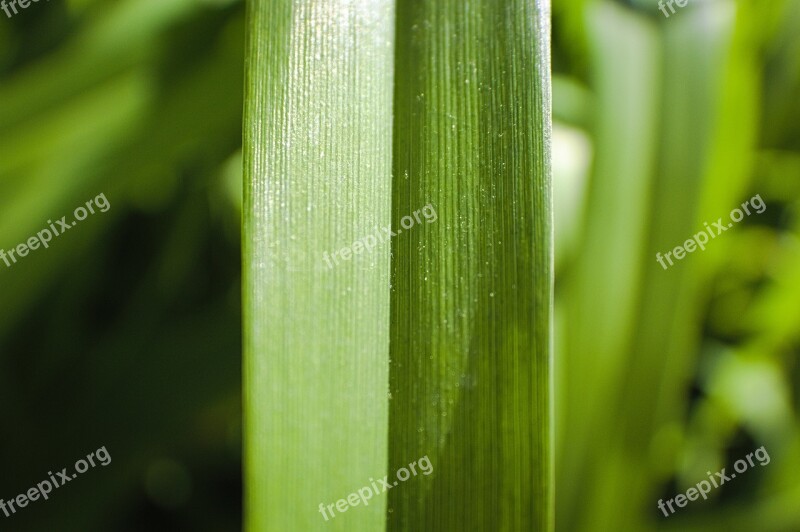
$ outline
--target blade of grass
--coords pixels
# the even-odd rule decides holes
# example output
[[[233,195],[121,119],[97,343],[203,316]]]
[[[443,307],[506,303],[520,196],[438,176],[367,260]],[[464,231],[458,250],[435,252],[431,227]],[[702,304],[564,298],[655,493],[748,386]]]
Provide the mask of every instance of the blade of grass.
[[[549,6],[546,1],[448,0],[417,0],[398,4],[394,150],[393,223],[397,229],[402,218],[430,203],[438,212],[438,221],[401,231],[393,244],[393,265],[390,474],[427,454],[434,467],[433,475],[413,479],[389,492],[389,530],[550,530],[552,526],[552,487],[550,391],[550,326],[552,239],[551,235],[550,158]]]
[[[125,0],[98,6],[93,12],[89,22],[57,51],[26,67],[0,86],[0,128],[12,127],[36,114],[47,112],[61,101],[74,97],[92,86],[157,57],[158,49],[154,41],[165,28],[190,16],[199,6],[192,0]]]
[[[332,504],[387,470],[389,319],[389,243],[328,269],[322,255],[348,245],[390,223],[391,188],[391,113],[394,13],[390,0],[296,2],[289,0],[255,0],[249,3],[245,93],[245,189],[243,253],[246,519],[248,531],[381,531],[385,523],[385,497],[376,496],[368,505],[325,519],[318,510],[319,503]]]
[[[632,340],[642,277],[645,267],[642,263],[649,215],[649,201],[655,169],[658,123],[661,50],[656,27],[648,20],[615,3],[597,2],[588,4],[586,15],[587,35],[590,43],[592,80],[596,101],[592,121],[596,156],[590,183],[580,255],[560,286],[567,293],[564,326],[567,333],[559,349],[557,377],[558,401],[558,458],[559,497],[557,503],[557,521],[568,530],[580,530],[588,516],[574,509],[594,502],[601,507],[609,503],[601,496],[589,498],[585,496],[587,487],[595,482],[596,466],[607,445],[607,413],[616,411],[616,391],[627,364],[625,351]]]
[[[725,61],[730,52],[735,10],[732,2],[713,2],[683,12],[681,17],[661,21],[663,95],[660,108],[660,143],[651,202],[641,290],[633,337],[627,351],[626,371],[618,386],[613,421],[620,428],[611,435],[612,446],[595,460],[596,481],[592,494],[628,493],[625,506],[631,510],[624,514],[599,501],[586,514],[584,530],[595,530],[598,525],[613,530],[629,528],[638,530],[652,528],[661,515],[654,504],[660,496],[659,480],[666,484],[676,460],[675,436],[685,412],[692,369],[699,349],[700,304],[708,287],[701,282],[702,264],[714,253],[712,245],[706,252],[693,255],[665,270],[655,259],[657,253],[663,253],[679,245],[703,227],[701,215],[702,194],[714,159],[712,150],[719,134],[718,108],[725,97]]]

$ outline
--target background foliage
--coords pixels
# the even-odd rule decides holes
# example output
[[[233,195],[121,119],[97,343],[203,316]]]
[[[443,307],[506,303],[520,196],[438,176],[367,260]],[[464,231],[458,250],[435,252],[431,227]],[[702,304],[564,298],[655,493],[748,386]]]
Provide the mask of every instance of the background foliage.
[[[9,269],[0,267],[0,401],[4,413],[0,428],[0,497],[8,499],[105,444],[113,460],[109,467],[93,469],[60,489],[46,502],[36,501],[0,525],[15,530],[239,530],[241,521],[240,426],[240,309],[239,236],[243,38],[243,5],[224,2],[143,0],[52,2],[35,4],[12,19],[0,18],[0,245],[8,250],[102,191],[112,205],[107,213],[95,215]]]
[[[798,382],[798,228],[800,200],[800,138],[798,128],[800,81],[800,3],[794,0],[769,2],[695,1],[666,19],[651,1],[621,3],[565,0],[554,3],[554,82],[556,207],[557,523],[564,530],[791,530],[800,529],[797,432]],[[751,470],[714,491],[708,502],[695,502],[666,519],[656,505],[693,485],[764,444],[772,459],[769,465]],[[757,193],[768,204],[765,213],[752,216],[665,272],[655,259],[656,252],[665,253]]]

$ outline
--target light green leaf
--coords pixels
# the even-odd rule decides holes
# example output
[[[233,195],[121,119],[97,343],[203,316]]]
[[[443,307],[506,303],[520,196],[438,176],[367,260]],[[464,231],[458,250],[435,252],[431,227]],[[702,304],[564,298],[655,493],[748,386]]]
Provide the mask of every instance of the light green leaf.
[[[267,0],[250,2],[248,16],[244,158],[245,163],[244,264],[246,521],[249,531],[375,531],[384,529],[386,496],[375,496],[369,503],[325,519],[317,508],[321,504],[332,504],[384,474],[387,458],[389,332],[389,242],[345,260],[332,254],[390,223],[392,65],[394,16],[393,3],[387,0],[304,2]]]

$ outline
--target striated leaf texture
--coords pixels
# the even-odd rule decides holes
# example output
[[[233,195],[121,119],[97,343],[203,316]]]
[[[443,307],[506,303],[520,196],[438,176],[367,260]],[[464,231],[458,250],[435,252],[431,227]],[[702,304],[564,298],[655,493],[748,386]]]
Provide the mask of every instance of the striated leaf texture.
[[[417,476],[389,491],[388,529],[394,531],[551,531],[553,524],[550,321],[552,290],[552,235],[550,181],[550,119],[549,4],[545,1],[503,0],[412,0],[398,2],[395,84],[393,227],[402,231],[393,241],[390,403],[390,473],[426,455],[435,469],[429,476]],[[439,217],[405,229],[404,218],[429,203]]]
[[[376,531],[385,528],[386,495],[326,520],[318,510],[319,503],[332,504],[387,470],[389,323],[389,242],[347,260],[323,258],[390,223],[394,4],[387,0],[328,0],[324,1],[252,0],[248,7],[244,157],[245,161],[245,192],[243,249],[246,518],[248,531]]]

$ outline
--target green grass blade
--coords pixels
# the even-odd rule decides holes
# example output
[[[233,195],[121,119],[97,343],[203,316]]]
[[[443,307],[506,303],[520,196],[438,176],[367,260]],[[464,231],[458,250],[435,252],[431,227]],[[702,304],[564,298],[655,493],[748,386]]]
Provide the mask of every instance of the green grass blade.
[[[648,530],[661,516],[656,504],[674,469],[675,440],[686,406],[694,357],[699,350],[698,323],[702,323],[700,303],[709,285],[701,282],[702,263],[714,254],[713,246],[665,269],[656,260],[656,254],[672,250],[703,227],[704,216],[699,216],[706,180],[727,166],[726,160],[711,155],[721,136],[717,110],[730,96],[725,89],[725,62],[731,51],[734,10],[728,1],[708,4],[661,22],[657,41],[627,49],[660,51],[660,57],[650,53],[659,66],[657,77],[640,67],[605,86],[606,93],[616,85],[618,94],[631,84],[637,94],[646,94],[657,80],[661,87],[656,119],[658,143],[649,196],[640,193],[645,210],[625,195],[632,187],[616,187],[614,196],[629,220],[610,232],[623,238],[623,228],[646,227],[644,234],[636,237],[638,264],[630,263],[626,279],[619,277],[623,265],[610,269],[597,262],[594,271],[586,270],[569,303],[573,316],[594,316],[593,320],[568,321],[570,338],[576,338],[570,352],[572,368],[570,406],[585,402],[587,396],[600,399],[572,414],[572,424],[581,431],[564,436],[574,460],[584,452],[581,465],[565,472],[564,477],[576,479],[562,512],[580,516],[570,530]],[[614,31],[621,36],[635,27],[624,20],[648,29],[654,21],[643,15],[626,12],[618,24],[607,25],[605,33]],[[605,108],[621,120],[634,100],[630,97]],[[614,508],[614,494],[626,493],[626,513]],[[730,147],[744,142],[726,143],[725,159],[741,160],[742,153],[730,154]],[[590,445],[571,447],[581,433],[593,438]],[[618,261],[618,247],[611,240],[603,251]],[[625,313],[619,304],[634,295],[636,305]],[[629,141],[626,153],[642,154],[644,149]],[[729,171],[725,173],[725,187],[738,187]],[[599,309],[586,301],[608,301],[615,300]],[[602,366],[588,364],[588,356],[603,362]],[[614,344],[607,340],[616,338],[617,331],[626,333]],[[609,173],[592,176],[608,182]],[[610,228],[597,214],[594,222]],[[617,430],[602,432],[602,428],[613,424]],[[613,294],[604,291],[606,286],[617,286]],[[639,136],[650,127],[638,126]],[[605,53],[607,60],[622,56]],[[645,169],[634,173],[645,179]],[[633,234],[623,244],[632,246]]]
[[[380,531],[385,527],[385,495],[326,521],[317,509],[320,503],[331,504],[382,475],[387,468],[389,320],[389,243],[328,269],[322,253],[338,250],[390,223],[391,187],[391,126],[394,7],[389,0],[302,2],[286,0],[253,0],[249,5],[245,92],[244,335],[246,514],[248,531]]]
[[[438,212],[438,221],[404,229],[393,241],[392,345],[390,439],[390,474],[427,454],[435,468],[431,476],[417,476],[389,491],[389,530],[540,531],[552,529],[552,467],[550,397],[550,325],[552,257],[549,136],[550,128],[549,4],[545,1],[449,0],[417,0],[398,4],[394,151],[393,226],[400,229],[402,218],[430,203]]]
[[[568,530],[585,530],[597,525],[596,513],[574,511],[583,506],[597,505],[602,510],[610,503],[601,496],[586,498],[587,487],[610,482],[610,476],[603,474],[601,456],[610,456],[609,414],[617,416],[617,389],[629,363],[626,352],[635,332],[635,319],[639,312],[640,283],[647,264],[641,260],[645,253],[650,212],[649,205],[656,167],[661,77],[660,67],[661,49],[657,27],[646,18],[616,3],[598,2],[587,6],[586,17],[595,105],[592,118],[595,154],[579,255],[565,277],[559,277],[559,289],[565,292],[564,337],[557,345],[557,422],[558,474],[557,522]],[[617,493],[596,488],[596,492],[608,494]]]

